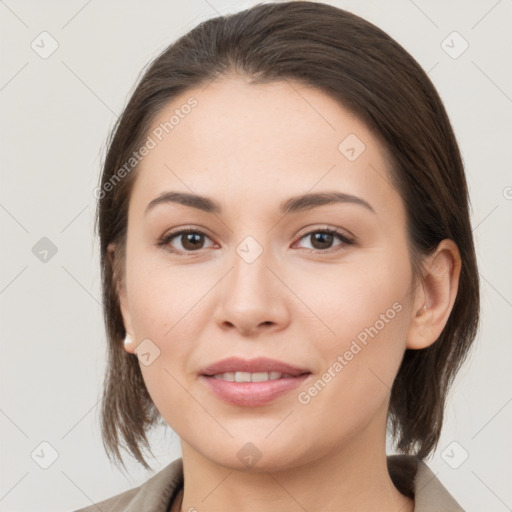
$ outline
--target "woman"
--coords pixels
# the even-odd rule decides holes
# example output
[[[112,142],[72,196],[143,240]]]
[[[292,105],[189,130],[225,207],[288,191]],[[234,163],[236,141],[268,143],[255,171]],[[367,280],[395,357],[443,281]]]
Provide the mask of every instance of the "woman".
[[[121,444],[148,469],[141,447],[149,448],[145,432],[161,418],[181,437],[182,456],[140,486],[97,504],[103,511],[182,510],[435,511],[463,510],[423,462],[439,442],[446,394],[476,335],[479,313],[478,275],[468,209],[468,192],[460,153],[442,102],[426,74],[406,51],[379,28],[348,12],[322,3],[292,2],[258,5],[242,12],[205,21],[166,49],[145,72],[112,134],[97,195],[104,306],[109,352],[102,413],[103,438],[108,454],[121,463]],[[395,439],[398,455],[386,456],[386,426]]]

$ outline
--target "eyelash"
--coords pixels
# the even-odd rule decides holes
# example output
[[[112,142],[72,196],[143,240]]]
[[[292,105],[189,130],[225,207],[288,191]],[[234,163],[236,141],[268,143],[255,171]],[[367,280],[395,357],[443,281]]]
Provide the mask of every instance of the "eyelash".
[[[200,230],[192,228],[185,228],[174,232],[173,232],[165,236],[157,242],[157,246],[161,247],[178,256],[191,256],[200,251],[201,249],[194,251],[181,251],[174,249],[170,249],[168,246],[173,239],[186,234],[196,234],[203,235],[209,239],[208,235]],[[301,236],[298,241],[311,235],[317,233],[327,234],[337,236],[343,243],[337,246],[338,248],[323,250],[307,249],[308,251],[319,254],[325,253],[327,254],[339,251],[341,247],[351,245],[355,243],[355,240],[335,229],[329,228],[323,228],[319,229],[313,230]]]

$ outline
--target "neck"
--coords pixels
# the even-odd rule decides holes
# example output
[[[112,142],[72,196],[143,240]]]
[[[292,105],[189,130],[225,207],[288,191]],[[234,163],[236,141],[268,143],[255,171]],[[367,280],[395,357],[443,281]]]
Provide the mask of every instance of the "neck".
[[[388,472],[385,449],[385,436],[374,435],[371,426],[340,450],[327,452],[312,460],[308,460],[291,468],[267,471],[254,469],[244,471],[218,464],[207,458],[182,440],[184,487],[180,506],[178,497],[176,510],[189,511],[206,509],[210,512],[251,512],[256,511],[275,512],[285,510],[320,510],[324,512],[373,511],[414,512],[414,502],[400,493],[393,484]]]

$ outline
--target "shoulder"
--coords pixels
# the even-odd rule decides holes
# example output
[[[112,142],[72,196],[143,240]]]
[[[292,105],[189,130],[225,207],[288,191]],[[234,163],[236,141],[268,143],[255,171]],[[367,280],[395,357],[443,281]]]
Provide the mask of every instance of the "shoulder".
[[[415,504],[414,512],[464,512],[464,510],[443,485],[426,463],[416,457],[409,455],[394,455],[387,457],[388,467],[389,472],[392,479],[397,488],[404,494],[414,498]]]
[[[167,512],[169,505],[183,485],[183,470],[182,459],[179,458],[169,464],[138,487],[126,491],[99,502],[93,504],[75,511],[76,512],[96,512],[100,510],[103,512],[139,512],[142,510],[150,510],[153,512]]]
[[[418,466],[415,481],[415,512],[464,512],[464,510],[457,502],[427,465],[422,461],[418,461]]]

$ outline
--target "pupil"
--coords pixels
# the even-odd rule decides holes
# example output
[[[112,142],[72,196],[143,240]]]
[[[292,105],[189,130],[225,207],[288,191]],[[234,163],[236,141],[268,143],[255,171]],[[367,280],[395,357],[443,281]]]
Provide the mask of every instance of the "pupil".
[[[185,236],[185,243],[183,243],[183,247],[190,249],[197,249],[200,245],[200,243],[202,235],[199,234],[189,233],[183,236]],[[189,248],[186,244],[190,244]]]
[[[328,233],[316,233],[314,236],[314,241],[316,242],[320,242],[320,247],[315,247],[318,248],[329,248],[329,247],[332,242],[333,235],[332,235]]]

